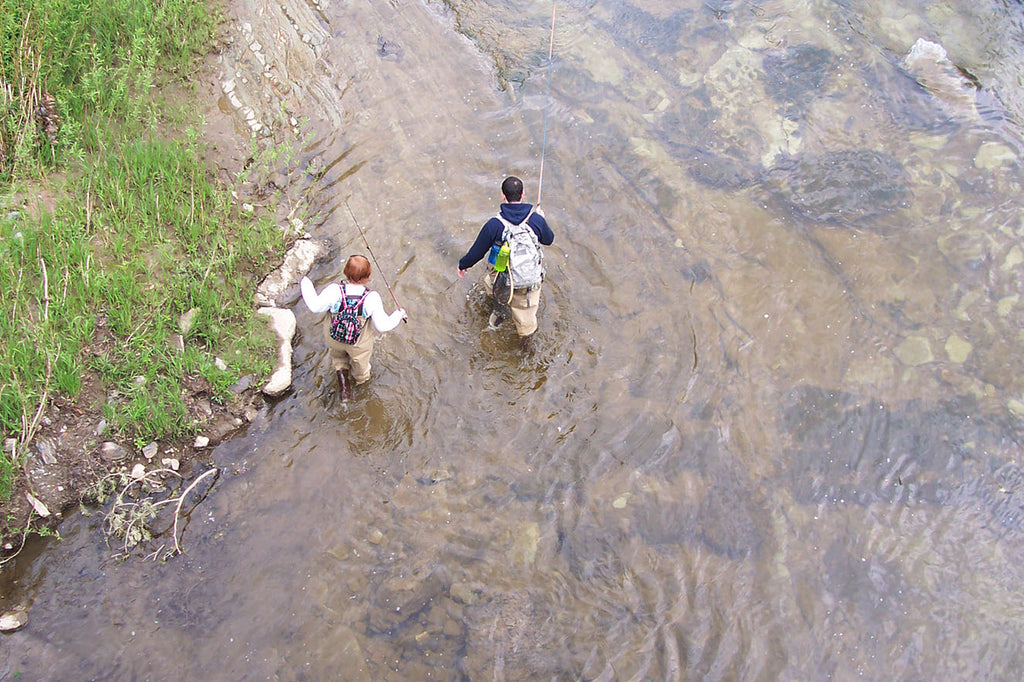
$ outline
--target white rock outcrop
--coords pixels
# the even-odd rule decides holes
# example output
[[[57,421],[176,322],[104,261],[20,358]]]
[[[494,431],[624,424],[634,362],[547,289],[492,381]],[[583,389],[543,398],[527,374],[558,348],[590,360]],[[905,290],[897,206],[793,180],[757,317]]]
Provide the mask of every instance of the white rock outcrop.
[[[296,331],[296,322],[295,315],[291,310],[273,307],[262,307],[257,312],[269,317],[272,331],[277,335],[279,342],[278,362],[272,375],[262,390],[265,395],[272,397],[276,397],[281,395],[290,388],[292,380],[292,341]]]
[[[297,286],[302,276],[309,272],[315,262],[329,253],[330,249],[330,243],[324,240],[305,239],[297,239],[285,256],[281,266],[265,278],[257,289],[256,298],[258,306],[275,307],[282,304],[281,298],[290,288]]]

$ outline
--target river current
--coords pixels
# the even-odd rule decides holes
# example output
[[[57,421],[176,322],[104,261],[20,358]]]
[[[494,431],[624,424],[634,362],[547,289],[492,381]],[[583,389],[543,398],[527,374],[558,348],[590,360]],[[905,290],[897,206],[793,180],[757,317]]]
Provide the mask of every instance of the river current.
[[[37,543],[18,563],[19,586],[32,606],[27,627],[3,637],[0,679],[340,679],[351,680],[1016,679],[1024,667],[1024,463],[1022,173],[1024,9],[1014,0],[766,0],[638,0],[634,2],[235,0],[219,65],[222,107],[263,152],[263,172],[285,185],[281,212],[338,249],[310,273],[320,286],[339,278],[344,254],[365,251],[355,217],[410,321],[378,340],[371,383],[340,404],[316,317],[294,295],[277,303],[297,316],[293,387],[212,456],[222,473],[183,531],[184,554],[165,562],[114,560],[101,532],[102,514],[75,514],[61,526],[62,540]],[[523,178],[531,204],[538,195],[557,238],[544,252],[547,275],[534,347],[524,354],[509,327],[488,332],[479,265],[460,281],[455,265],[500,202],[499,182],[509,173]]]

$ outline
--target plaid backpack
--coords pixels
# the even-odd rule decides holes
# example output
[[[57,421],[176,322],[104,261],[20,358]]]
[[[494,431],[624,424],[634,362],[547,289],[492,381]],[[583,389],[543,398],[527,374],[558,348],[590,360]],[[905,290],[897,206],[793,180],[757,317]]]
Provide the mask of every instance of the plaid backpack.
[[[344,285],[342,285],[342,297],[338,304],[338,309],[333,312],[330,329],[330,334],[333,339],[341,343],[351,345],[357,342],[363,329],[359,319],[362,314],[362,306],[365,298],[371,291],[367,289],[360,295],[350,295],[345,292]]]

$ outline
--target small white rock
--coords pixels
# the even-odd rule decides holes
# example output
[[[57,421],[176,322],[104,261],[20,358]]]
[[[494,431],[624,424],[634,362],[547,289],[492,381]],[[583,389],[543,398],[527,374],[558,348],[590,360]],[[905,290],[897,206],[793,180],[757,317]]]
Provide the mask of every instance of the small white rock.
[[[26,498],[32,506],[35,511],[39,516],[44,517],[50,516],[50,512],[44,503],[31,494],[26,492]]]
[[[131,472],[132,479],[137,480],[141,480],[145,476],[146,472],[145,466],[140,463],[136,463]]]
[[[178,471],[180,465],[178,460],[173,458],[163,458],[161,461],[162,465],[173,470],[174,471]]]
[[[209,444],[209,438],[205,436],[197,436],[194,443],[194,447],[199,448],[206,448]]]
[[[11,632],[19,629],[28,623],[28,611],[23,607],[18,607],[7,612],[0,616],[0,631],[5,632]]]
[[[182,334],[187,336],[193,325],[195,318],[198,313],[197,308],[192,308],[181,315],[179,319],[179,329]]]

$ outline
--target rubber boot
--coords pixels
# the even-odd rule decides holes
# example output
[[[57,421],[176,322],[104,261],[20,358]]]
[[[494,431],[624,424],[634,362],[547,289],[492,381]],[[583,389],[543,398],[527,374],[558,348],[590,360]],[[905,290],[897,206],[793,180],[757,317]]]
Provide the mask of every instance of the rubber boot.
[[[342,401],[347,401],[351,399],[352,395],[352,391],[349,380],[348,373],[346,370],[337,370],[337,376],[339,387],[339,396]]]

